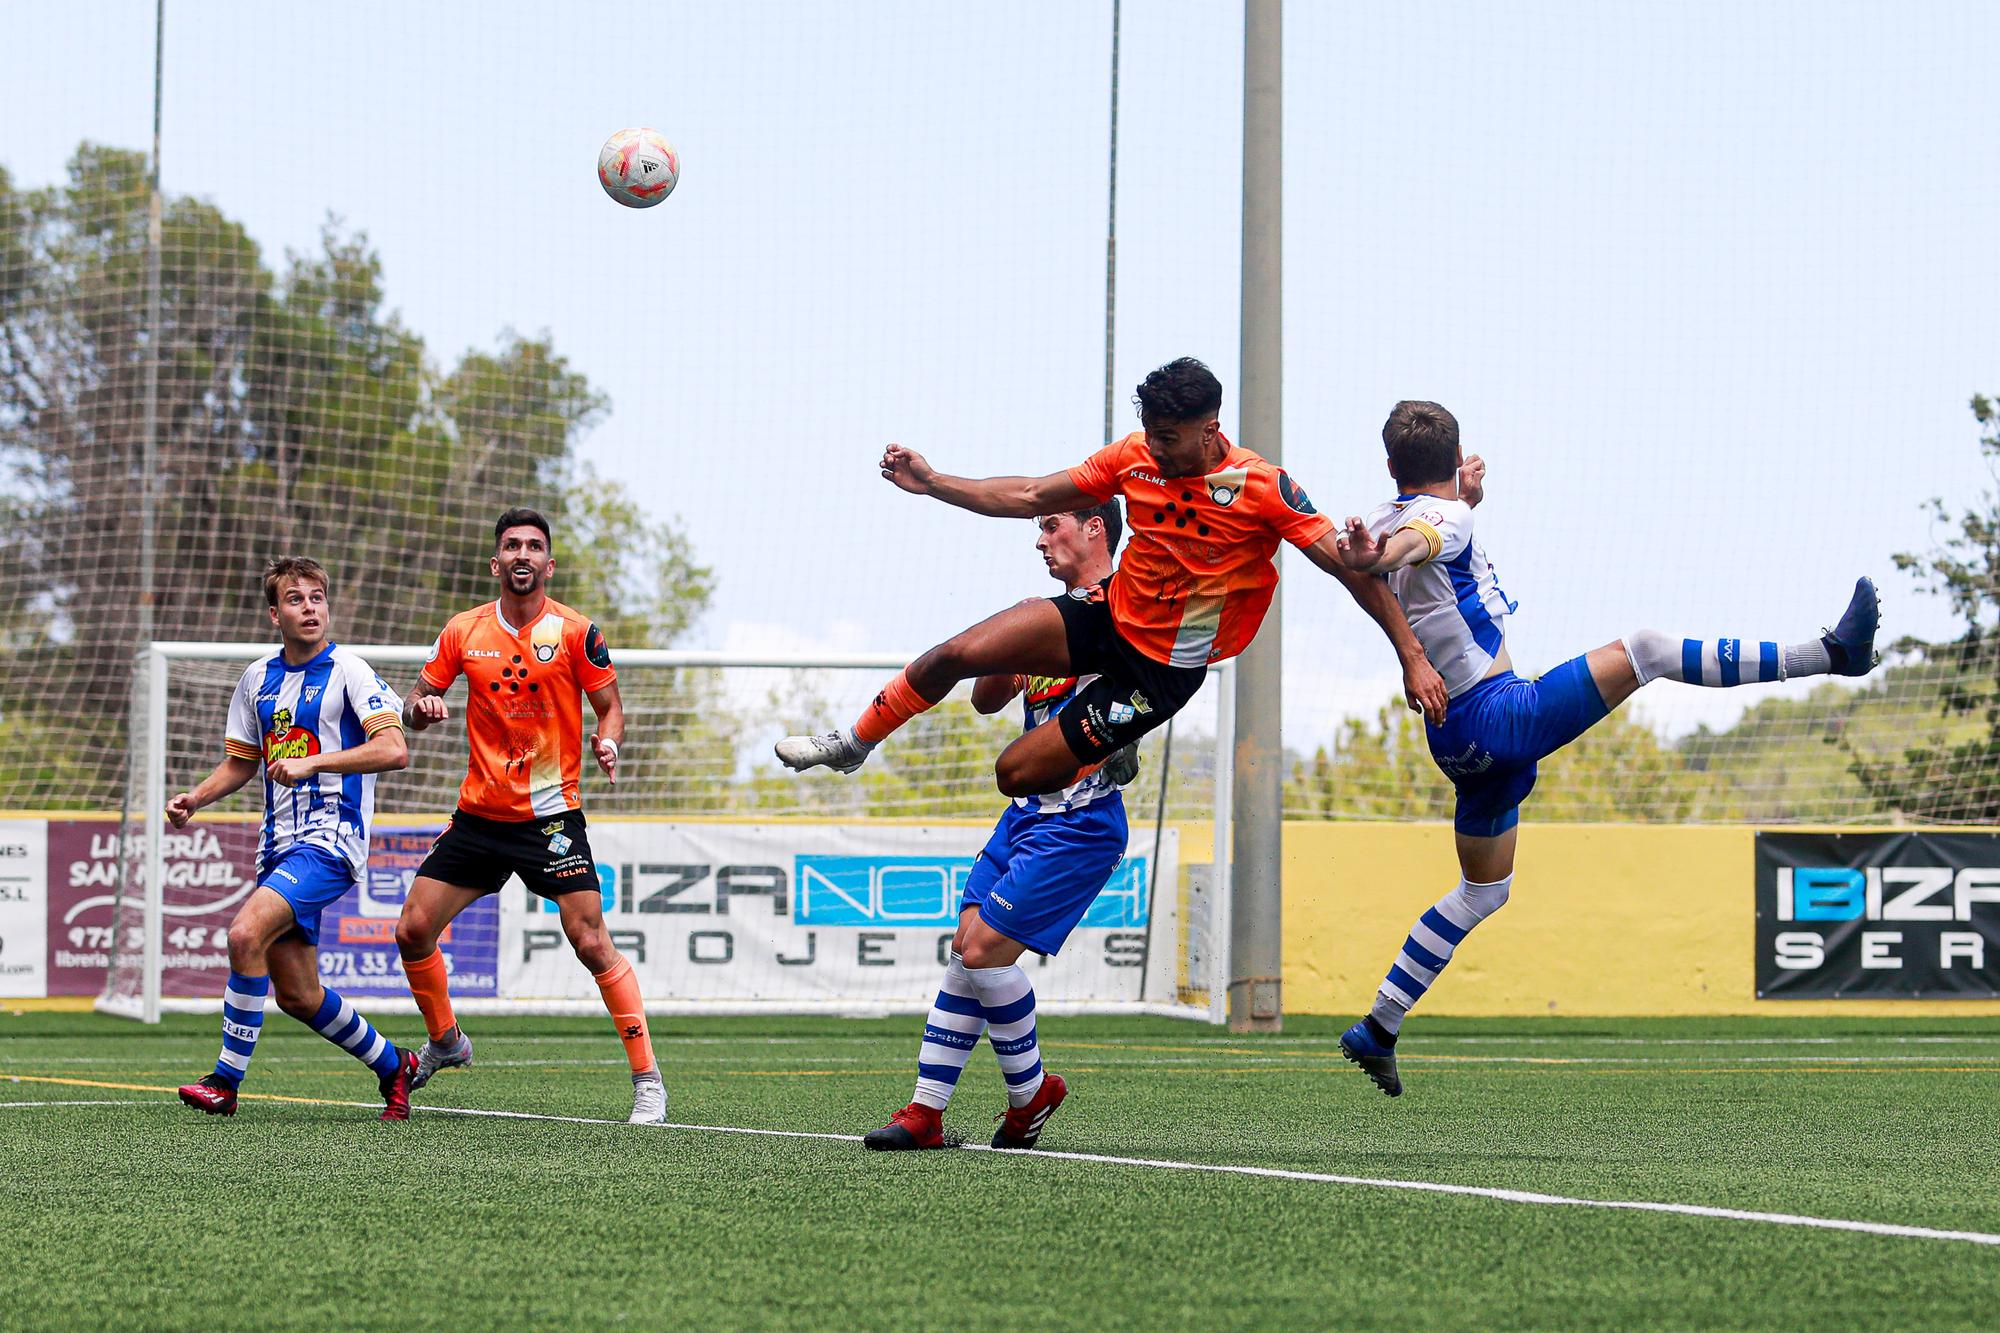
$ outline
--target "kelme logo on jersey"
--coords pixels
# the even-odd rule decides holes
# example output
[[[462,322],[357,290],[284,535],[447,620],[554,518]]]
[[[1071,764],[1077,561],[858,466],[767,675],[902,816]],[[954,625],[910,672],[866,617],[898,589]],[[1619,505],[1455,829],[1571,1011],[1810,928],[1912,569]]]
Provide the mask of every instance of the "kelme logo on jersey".
[[[1312,515],[1318,512],[1304,491],[1282,468],[1278,474],[1280,495],[1288,507],[1301,514]]]
[[[1234,468],[1203,476],[1204,485],[1212,502],[1221,507],[1227,508],[1234,503],[1247,481],[1248,469]]]

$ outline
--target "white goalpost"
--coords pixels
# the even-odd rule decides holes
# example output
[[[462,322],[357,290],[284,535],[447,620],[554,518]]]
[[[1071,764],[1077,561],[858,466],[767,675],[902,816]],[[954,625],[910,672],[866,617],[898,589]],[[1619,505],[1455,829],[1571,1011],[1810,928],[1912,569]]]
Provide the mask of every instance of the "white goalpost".
[[[616,654],[628,731],[615,787],[586,765],[584,803],[607,925],[638,973],[652,1013],[921,1013],[932,1000],[966,875],[1006,801],[992,787],[992,760],[1021,727],[1018,705],[989,718],[974,713],[961,691],[905,728],[853,776],[787,773],[770,756],[776,737],[845,720],[908,655],[803,655],[630,650]],[[265,643],[153,642],[136,660],[126,811],[90,849],[106,888],[60,924],[77,947],[101,948],[109,960],[98,1010],[154,1023],[163,1012],[216,1009],[227,972],[227,923],[255,885],[262,784],[256,780],[177,831],[161,815],[169,796],[194,785],[218,760],[229,692]],[[1226,999],[1234,693],[1231,663],[1218,664],[1189,707],[1142,746],[1140,779],[1127,789],[1129,852],[1058,957],[1025,959],[1045,1011],[1149,1013],[1221,1023]],[[411,767],[380,778],[369,863],[362,881],[322,916],[318,956],[326,983],[379,1009],[411,1007],[394,944],[395,917],[424,854],[452,811],[466,759],[459,684],[448,697],[453,721],[411,740]],[[468,1013],[599,1013],[602,1002],[564,939],[553,907],[513,880],[463,913],[442,943],[457,1004]],[[354,646],[401,693],[429,653],[429,645]]]

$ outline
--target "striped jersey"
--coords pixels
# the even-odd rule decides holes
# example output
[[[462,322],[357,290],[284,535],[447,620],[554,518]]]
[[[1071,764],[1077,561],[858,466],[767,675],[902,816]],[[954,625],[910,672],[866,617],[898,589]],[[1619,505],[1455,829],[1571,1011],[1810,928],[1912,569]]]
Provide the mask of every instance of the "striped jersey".
[[[1033,813],[1060,813],[1077,809],[1106,798],[1122,800],[1119,790],[1100,767],[1058,792],[1012,798],[1015,805]],[[1096,678],[1094,676],[1056,678],[1033,676],[1023,678],[1024,731],[1031,731],[1046,722],[1070,702],[1083,687]]]
[[[1270,605],[1279,576],[1276,555],[1281,540],[1303,548],[1313,545],[1333,527],[1286,472],[1253,452],[1229,444],[1216,470],[1201,476],[1162,478],[1140,431],[1102,449],[1066,474],[1079,489],[1100,502],[1122,495],[1131,536],[1107,593],[1114,623],[1125,640],[1152,660],[1179,667],[1199,667],[1240,654],[1254,637]]]
[[[259,875],[295,845],[314,845],[344,858],[357,882],[365,872],[377,774],[320,774],[291,789],[271,780],[267,767],[273,760],[321,754],[356,747],[387,727],[400,726],[401,700],[364,659],[353,652],[330,643],[309,661],[298,665],[287,664],[281,647],[252,663],[241,675],[228,710],[224,748],[230,756],[264,764],[264,811],[258,854]]]
[[[1387,581],[1426,654],[1443,679],[1450,695],[1457,696],[1487,677],[1504,644],[1505,616],[1517,609],[1501,589],[1486,553],[1474,534],[1472,508],[1462,501],[1419,494],[1403,495],[1374,509],[1366,522],[1378,542],[1406,529],[1421,534],[1429,547],[1426,555],[1415,563],[1388,573]]]

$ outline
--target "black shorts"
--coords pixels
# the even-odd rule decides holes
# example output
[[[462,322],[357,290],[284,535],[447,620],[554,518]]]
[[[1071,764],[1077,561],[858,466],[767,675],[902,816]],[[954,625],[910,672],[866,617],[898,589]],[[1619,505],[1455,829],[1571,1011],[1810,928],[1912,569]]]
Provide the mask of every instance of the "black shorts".
[[[1117,631],[1107,600],[1090,600],[1072,593],[1052,598],[1063,618],[1073,674],[1097,676],[1057,713],[1056,720],[1073,754],[1084,764],[1097,762],[1164,724],[1192,698],[1206,680],[1207,666],[1180,667],[1158,662],[1136,649]]]
[[[437,839],[419,870],[418,875],[484,893],[497,892],[511,875],[518,875],[529,890],[548,899],[583,890],[599,893],[599,883],[581,809],[524,821],[495,821],[459,809]]]

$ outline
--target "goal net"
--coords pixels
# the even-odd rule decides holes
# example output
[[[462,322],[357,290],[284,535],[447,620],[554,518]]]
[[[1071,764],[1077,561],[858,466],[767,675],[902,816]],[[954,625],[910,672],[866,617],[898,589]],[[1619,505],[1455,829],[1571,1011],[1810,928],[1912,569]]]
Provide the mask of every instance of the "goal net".
[[[849,719],[905,656],[785,657],[649,650],[617,655],[628,732],[615,787],[586,765],[585,805],[606,921],[655,1012],[919,1012],[932,1001],[969,869],[1005,803],[992,787],[993,758],[1020,730],[1018,707],[981,717],[959,693],[903,729],[856,775],[786,772],[770,757],[773,740]],[[140,657],[134,694],[132,791],[122,827],[108,822],[89,850],[106,890],[63,924],[75,947],[109,954],[101,1010],[154,1021],[162,1010],[218,1006],[227,972],[227,925],[254,885],[262,788],[257,780],[176,831],[158,815],[173,792],[189,789],[218,761],[228,697],[245,665],[270,648],[246,643],[156,643]],[[1179,717],[1143,745],[1141,778],[1124,792],[1131,832],[1127,854],[1058,957],[1026,959],[1045,1010],[1154,1012],[1220,1022],[1227,981],[1225,899],[1230,782],[1230,668],[1224,663]],[[454,721],[412,739],[409,769],[382,777],[365,880],[322,916],[319,960],[324,979],[351,996],[409,1001],[394,941],[396,919],[416,871],[452,809],[465,764],[460,682],[449,697]],[[554,905],[513,880],[460,915],[442,942],[455,1000],[471,1012],[597,1012],[602,1001],[565,940]],[[356,649],[400,691],[429,652],[423,646],[363,646]]]

